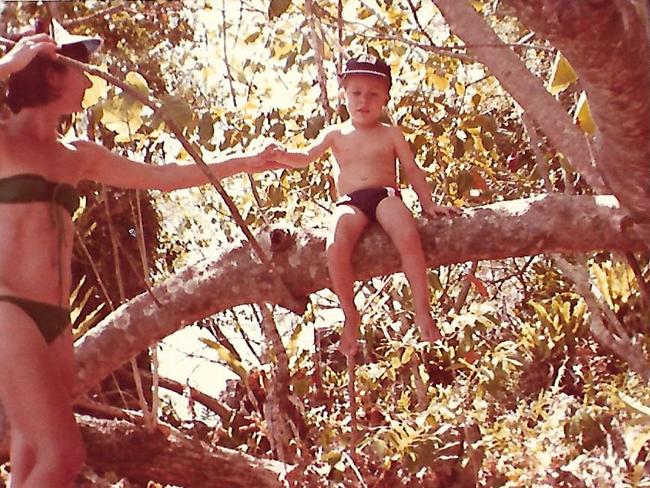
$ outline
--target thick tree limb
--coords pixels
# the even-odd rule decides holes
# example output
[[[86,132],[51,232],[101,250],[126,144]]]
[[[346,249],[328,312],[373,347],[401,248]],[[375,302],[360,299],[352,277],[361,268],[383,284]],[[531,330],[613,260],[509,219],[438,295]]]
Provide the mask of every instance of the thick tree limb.
[[[280,479],[291,467],[276,461],[259,459],[233,450],[217,447],[211,447],[201,441],[187,438],[163,426],[151,433],[141,427],[121,420],[103,420],[85,416],[77,417],[87,449],[87,464],[99,472],[114,472],[144,486],[151,480],[170,485],[197,488],[227,487],[232,488],[274,488],[283,486]]]
[[[540,79],[534,76],[526,67],[518,55],[503,43],[481,15],[476,12],[468,0],[434,0],[453,33],[462,39],[468,47],[469,53],[484,65],[499,81],[504,88],[535,121],[553,143],[558,150],[563,153],[589,184],[593,188],[600,193],[605,193],[605,188],[600,175],[593,165],[586,137],[578,127],[574,125],[569,115],[560,104],[544,87]]]
[[[647,7],[643,8],[642,2],[623,1],[543,0],[532,2],[525,0],[505,0],[506,4],[513,8],[518,18],[532,29],[550,40],[567,58],[578,75],[581,84],[587,93],[593,118],[598,127],[594,155],[597,166],[611,192],[643,222],[650,220],[650,49],[647,25]]]
[[[542,196],[535,198],[503,202],[466,210],[463,216],[453,219],[419,220],[420,230],[428,264],[432,267],[462,262],[551,253],[572,253],[598,250],[625,251],[643,250],[644,243],[633,228],[625,227],[630,215],[618,207],[616,199],[609,196]],[[226,309],[246,303],[286,303],[285,291],[275,286],[249,245],[244,243],[225,250],[218,259],[188,267],[152,288],[161,308],[149,294],[143,294],[125,303],[77,342],[78,379],[76,394],[85,392],[140,351],[186,325]],[[324,253],[325,241],[322,231],[301,230],[292,235],[277,230],[259,237],[272,258],[277,272],[290,288],[293,295],[306,297],[311,293],[330,286]],[[354,255],[356,278],[360,280],[401,271],[398,255],[386,235],[374,225],[362,239]]]

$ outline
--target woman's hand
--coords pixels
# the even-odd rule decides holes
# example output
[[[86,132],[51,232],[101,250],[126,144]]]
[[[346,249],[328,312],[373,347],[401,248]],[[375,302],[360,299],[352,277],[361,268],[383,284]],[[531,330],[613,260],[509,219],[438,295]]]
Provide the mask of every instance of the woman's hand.
[[[279,161],[285,152],[284,148],[283,148],[274,142],[267,145],[264,149],[254,156],[252,157],[250,162],[247,166],[247,172],[256,172],[286,168],[289,166],[281,164]]]
[[[55,57],[57,46],[48,34],[36,34],[23,37],[15,44],[7,54],[0,59],[0,77],[5,78],[10,75],[25,68],[37,55],[43,54],[49,57]]]

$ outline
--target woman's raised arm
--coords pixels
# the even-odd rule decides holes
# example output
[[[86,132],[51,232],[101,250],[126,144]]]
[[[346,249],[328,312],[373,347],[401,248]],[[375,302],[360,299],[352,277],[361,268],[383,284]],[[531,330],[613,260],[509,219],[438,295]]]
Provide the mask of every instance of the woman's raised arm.
[[[39,54],[44,54],[53,57],[55,56],[57,47],[51,37],[46,34],[37,34],[35,35],[27,36],[20,39],[0,60],[0,79],[5,79],[12,74],[24,68]]]

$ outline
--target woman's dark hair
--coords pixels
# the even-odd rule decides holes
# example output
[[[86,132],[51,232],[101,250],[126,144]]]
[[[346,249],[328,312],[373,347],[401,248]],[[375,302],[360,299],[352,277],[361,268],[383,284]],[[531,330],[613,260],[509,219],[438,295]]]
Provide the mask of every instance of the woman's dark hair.
[[[47,82],[47,74],[50,69],[60,73],[68,69],[64,64],[44,55],[37,55],[25,68],[9,76],[6,102],[13,113],[17,113],[23,108],[43,105],[56,99],[60,94]],[[58,54],[86,63],[89,59],[89,54],[82,42],[63,46],[57,50]]]

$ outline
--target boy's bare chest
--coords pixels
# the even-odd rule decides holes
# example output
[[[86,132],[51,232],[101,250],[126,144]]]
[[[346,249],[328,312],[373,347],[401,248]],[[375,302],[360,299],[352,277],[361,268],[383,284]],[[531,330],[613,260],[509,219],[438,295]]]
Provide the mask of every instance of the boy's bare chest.
[[[379,133],[373,136],[351,134],[340,137],[333,151],[339,165],[344,166],[362,164],[373,164],[373,166],[386,164],[393,165],[395,158],[395,151],[392,141]]]

